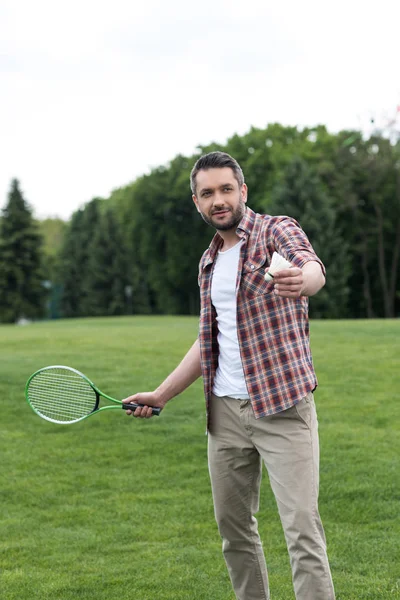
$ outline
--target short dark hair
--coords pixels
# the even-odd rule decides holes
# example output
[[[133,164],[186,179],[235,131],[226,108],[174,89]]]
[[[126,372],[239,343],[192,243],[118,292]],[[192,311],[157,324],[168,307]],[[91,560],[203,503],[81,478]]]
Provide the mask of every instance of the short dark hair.
[[[231,168],[240,188],[244,183],[244,176],[241,167],[235,159],[228,154],[220,151],[215,151],[201,156],[196,162],[191,172],[190,179],[191,190],[194,195],[196,194],[196,177],[199,171],[214,168],[224,168],[226,167]]]

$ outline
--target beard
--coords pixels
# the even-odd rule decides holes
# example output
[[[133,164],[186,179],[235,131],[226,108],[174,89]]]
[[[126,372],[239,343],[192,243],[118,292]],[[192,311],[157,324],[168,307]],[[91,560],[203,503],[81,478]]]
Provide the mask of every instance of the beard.
[[[213,218],[212,214],[209,216],[202,212],[200,212],[203,219],[207,224],[220,231],[227,231],[232,229],[236,229],[238,225],[242,219],[245,213],[245,202],[242,200],[240,200],[238,206],[234,210],[229,208],[224,207],[224,210],[229,210],[231,213],[230,217],[225,223],[220,223]],[[216,211],[219,209],[215,209]]]

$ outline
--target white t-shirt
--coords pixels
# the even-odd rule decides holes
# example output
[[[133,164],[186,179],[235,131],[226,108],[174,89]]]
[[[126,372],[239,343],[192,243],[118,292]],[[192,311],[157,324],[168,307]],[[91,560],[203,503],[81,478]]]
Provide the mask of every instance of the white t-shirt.
[[[249,399],[241,359],[237,333],[236,294],[236,284],[241,245],[243,241],[239,241],[236,245],[228,250],[218,252],[212,278],[211,299],[217,314],[219,355],[218,365],[214,381],[213,392],[216,396],[228,396],[240,399]]]

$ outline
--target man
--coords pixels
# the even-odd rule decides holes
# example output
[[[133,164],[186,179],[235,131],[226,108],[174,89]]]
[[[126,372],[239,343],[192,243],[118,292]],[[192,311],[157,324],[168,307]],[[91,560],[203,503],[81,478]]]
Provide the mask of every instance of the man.
[[[308,299],[325,284],[324,267],[301,228],[292,218],[256,214],[247,206],[247,189],[240,166],[233,158],[223,152],[214,152],[199,158],[191,173],[193,200],[202,218],[217,231],[199,266],[201,308],[199,336],[180,364],[155,391],[135,394],[124,401],[144,404],[133,413],[137,417],[151,417],[151,406],[162,407],[202,375],[207,406],[208,456],[216,521],[223,541],[223,552],[237,600],[269,600],[267,569],[254,514],[258,511],[262,461],[266,466],[277,503],[290,557],[296,600],[334,600],[334,592],[327,556],[324,532],[318,510],[319,455],[316,411],[312,393],[317,384],[309,346]],[[275,275],[272,282],[266,282],[265,277],[274,250],[285,257],[293,266]]]

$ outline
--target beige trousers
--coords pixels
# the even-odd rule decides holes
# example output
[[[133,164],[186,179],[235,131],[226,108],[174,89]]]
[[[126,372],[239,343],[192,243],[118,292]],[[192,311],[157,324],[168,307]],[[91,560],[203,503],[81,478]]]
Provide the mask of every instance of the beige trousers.
[[[327,557],[325,536],[318,509],[319,463],[318,422],[312,393],[296,405],[281,413],[256,420],[249,401],[213,396],[211,402],[211,425],[208,438],[208,455],[216,521],[223,541],[223,553],[237,600],[270,600],[266,563],[254,515],[258,512],[262,461],[267,469],[272,489],[277,503],[289,553],[296,600],[334,600],[335,596]]]

